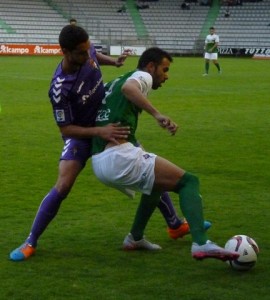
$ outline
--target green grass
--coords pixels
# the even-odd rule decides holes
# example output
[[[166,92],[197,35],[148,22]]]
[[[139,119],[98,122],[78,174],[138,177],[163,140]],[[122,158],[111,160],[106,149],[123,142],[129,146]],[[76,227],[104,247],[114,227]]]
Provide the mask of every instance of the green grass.
[[[173,137],[162,131],[148,115],[142,114],[137,136],[146,149],[165,157],[200,177],[206,219],[214,222],[208,237],[222,245],[234,234],[247,234],[255,239],[261,250],[257,265],[250,272],[234,272],[224,262],[210,260],[199,262],[192,260],[190,253],[190,237],[175,242],[167,237],[165,223],[158,211],[154,213],[146,230],[147,237],[163,247],[160,253],[137,252],[129,253],[121,251],[122,240],[129,231],[138,202],[139,194],[133,202],[117,191],[105,188],[93,175],[90,162],[80,176],[69,197],[65,200],[57,217],[50,225],[40,240],[36,256],[25,262],[15,263],[8,260],[9,252],[23,242],[29,231],[37,209],[42,199],[55,182],[62,143],[53,119],[47,93],[51,77],[59,58],[21,57],[0,57],[0,98],[2,110],[0,117],[0,168],[1,172],[0,281],[1,299],[41,299],[142,300],[146,299],[177,300],[238,300],[269,299],[270,230],[269,219],[270,140],[269,135],[270,120],[269,83],[269,73],[270,61],[258,61],[250,59],[220,58],[223,75],[219,76],[212,64],[208,78],[202,77],[204,63],[202,58],[176,58],[171,67],[170,78],[160,90],[151,93],[149,97],[163,113],[171,116],[180,126],[179,133]],[[109,80],[136,66],[137,59],[129,58],[127,64],[122,68],[103,67],[104,79]],[[173,200],[179,212],[177,197],[172,195]]]

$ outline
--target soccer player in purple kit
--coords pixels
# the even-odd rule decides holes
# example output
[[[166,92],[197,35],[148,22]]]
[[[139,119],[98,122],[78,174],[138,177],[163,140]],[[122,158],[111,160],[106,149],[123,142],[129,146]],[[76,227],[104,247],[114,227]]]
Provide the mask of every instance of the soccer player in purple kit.
[[[97,110],[104,96],[104,89],[101,72],[99,66],[94,45],[90,43],[88,33],[80,27],[72,25],[67,25],[62,30],[59,36],[59,41],[64,57],[62,61],[58,66],[53,77],[49,91],[49,95],[53,109],[55,120],[60,130],[64,143],[64,145],[59,164],[59,172],[57,181],[55,185],[49,192],[42,201],[32,226],[30,234],[25,243],[10,253],[10,259],[14,261],[24,260],[31,256],[35,253],[38,239],[52,220],[56,215],[62,202],[68,195],[77,177],[84,167],[88,159],[91,155],[91,137],[97,135],[109,141],[114,141],[116,137],[126,136],[129,131],[128,127],[120,127],[119,124],[111,124],[105,128],[98,127],[94,127],[95,119]],[[115,61],[111,58],[107,58],[106,63],[111,64],[115,63],[116,66],[123,64],[124,57],[121,56],[120,59]],[[103,61],[107,57],[102,57]]]
[[[96,53],[94,45],[90,43],[88,34],[84,29],[78,26],[68,25],[61,30],[59,37],[59,43],[64,55],[62,62],[58,66],[52,79],[49,94],[53,110],[55,120],[60,130],[64,143],[64,145],[59,164],[59,171],[57,181],[55,185],[44,198],[40,205],[35,218],[29,235],[24,243],[10,253],[10,259],[14,261],[22,261],[32,256],[36,250],[38,239],[57,214],[62,202],[68,195],[77,177],[83,169],[87,161],[91,156],[91,137],[98,136],[110,142],[114,142],[118,139],[126,138],[129,133],[129,128],[119,126],[119,124],[109,124],[104,127],[94,127],[97,111],[105,95],[101,72],[99,67],[99,63],[118,67],[122,65],[128,53],[124,53],[116,59],[110,57],[100,53]],[[176,213],[168,194],[164,193],[158,206],[168,225],[168,233],[170,237],[175,239],[183,236],[189,233],[189,227],[186,221],[179,218]],[[206,222],[204,227],[208,228],[212,225]]]

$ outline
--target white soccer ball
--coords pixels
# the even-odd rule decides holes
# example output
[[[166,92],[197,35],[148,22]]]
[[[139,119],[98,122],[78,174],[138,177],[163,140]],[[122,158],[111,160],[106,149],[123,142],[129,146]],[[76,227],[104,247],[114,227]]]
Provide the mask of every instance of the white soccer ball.
[[[254,267],[257,261],[257,257],[259,252],[259,248],[257,244],[254,239],[246,235],[235,235],[227,241],[224,248],[227,250],[236,252],[240,255],[238,259],[230,261],[226,261],[233,269],[241,271],[245,271],[249,270]]]

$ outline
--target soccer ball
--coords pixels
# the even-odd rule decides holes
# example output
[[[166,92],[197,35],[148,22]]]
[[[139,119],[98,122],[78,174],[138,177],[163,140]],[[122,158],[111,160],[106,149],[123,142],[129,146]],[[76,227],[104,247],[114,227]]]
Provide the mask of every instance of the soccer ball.
[[[233,269],[241,271],[245,271],[249,270],[254,267],[257,261],[257,256],[259,252],[259,248],[256,242],[250,237],[246,235],[236,235],[229,239],[225,245],[225,249],[227,250],[236,252],[240,254],[239,258],[235,260],[230,261],[226,261]]]

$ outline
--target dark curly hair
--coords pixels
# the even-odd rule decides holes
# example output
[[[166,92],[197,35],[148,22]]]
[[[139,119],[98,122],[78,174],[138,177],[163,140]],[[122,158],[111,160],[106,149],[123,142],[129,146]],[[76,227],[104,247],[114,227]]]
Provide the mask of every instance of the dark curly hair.
[[[172,56],[167,52],[157,47],[152,47],[150,48],[149,48],[143,52],[139,59],[137,67],[140,71],[141,70],[145,68],[149,62],[153,62],[157,65],[158,65],[162,62],[163,58],[167,58],[171,63],[173,60]]]
[[[88,41],[89,37],[88,33],[81,27],[72,25],[66,25],[61,31],[59,35],[59,42],[60,46],[62,49],[66,49],[70,51],[74,50],[79,44],[83,43]]]

